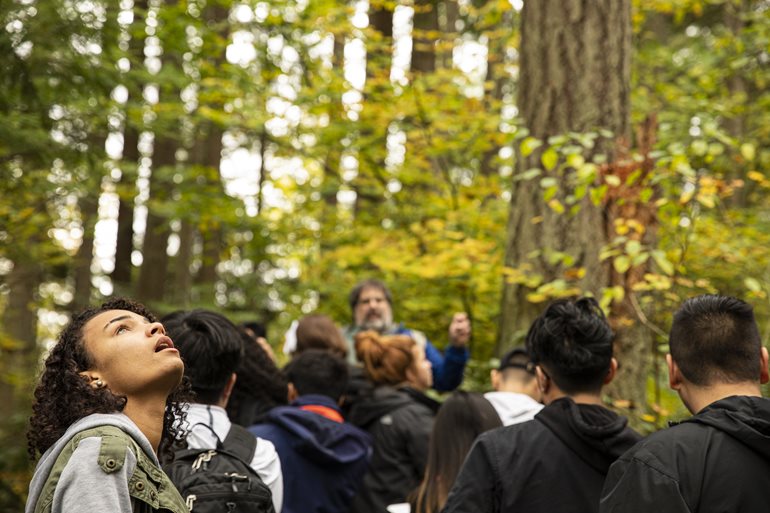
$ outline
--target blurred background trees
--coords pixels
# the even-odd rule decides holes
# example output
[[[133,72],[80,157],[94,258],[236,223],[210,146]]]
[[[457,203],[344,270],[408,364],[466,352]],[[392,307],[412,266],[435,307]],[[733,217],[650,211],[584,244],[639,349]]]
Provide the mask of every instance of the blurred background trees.
[[[0,402],[4,405],[0,434],[0,510],[19,511],[27,480],[22,434],[39,361],[69,312],[112,294],[132,295],[157,311],[204,306],[222,311],[237,321],[255,318],[267,323],[275,346],[292,319],[316,310],[348,323],[347,291],[360,279],[375,275],[393,287],[396,318],[421,329],[442,346],[452,311],[467,310],[475,325],[467,387],[485,387],[486,369],[496,354],[522,341],[525,328],[547,300],[586,291],[600,298],[616,329],[623,373],[607,399],[633,416],[636,424],[653,429],[680,412],[665,388],[661,364],[671,312],[685,296],[718,291],[752,301],[767,334],[770,224],[767,190],[770,186],[770,65],[770,2],[759,0],[508,1],[462,0],[369,1],[81,0],[16,0],[0,4],[2,63],[0,70]]]

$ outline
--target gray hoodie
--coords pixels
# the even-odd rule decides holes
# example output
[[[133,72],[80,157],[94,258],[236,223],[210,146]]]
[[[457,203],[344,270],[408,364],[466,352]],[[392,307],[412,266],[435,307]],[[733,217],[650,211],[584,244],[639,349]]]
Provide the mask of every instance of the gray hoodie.
[[[106,473],[99,464],[101,445],[101,437],[88,437],[80,441],[65,467],[62,469],[54,495],[51,509],[52,513],[63,513],[89,511],[99,511],[119,513],[130,513],[132,509],[132,500],[129,491],[129,480],[137,466],[137,458],[131,450],[127,450],[125,460],[117,471]],[[37,465],[29,489],[29,494],[24,513],[33,513],[51,471],[54,467],[57,459],[72,438],[80,432],[97,427],[114,426],[129,434],[141,448],[151,463],[160,470],[160,464],[148,440],[135,424],[125,415],[121,413],[112,414],[93,414],[83,418],[71,425],[60,439],[43,454]]]

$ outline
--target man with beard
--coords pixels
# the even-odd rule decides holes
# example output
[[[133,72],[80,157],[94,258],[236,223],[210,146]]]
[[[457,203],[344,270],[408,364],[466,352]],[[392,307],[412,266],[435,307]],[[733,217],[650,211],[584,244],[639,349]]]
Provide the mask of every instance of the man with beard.
[[[344,330],[345,337],[349,347],[348,356],[349,363],[355,363],[355,353],[353,342],[356,333],[367,330],[373,330],[382,335],[400,334],[409,336],[419,345],[424,348],[426,358],[431,362],[433,375],[433,388],[439,391],[452,391],[462,383],[464,369],[469,356],[467,345],[471,331],[470,321],[466,313],[455,313],[449,327],[449,343],[443,355],[422,332],[408,328],[400,323],[393,323],[392,296],[385,284],[375,279],[367,279],[356,285],[348,296],[353,316],[353,324]]]

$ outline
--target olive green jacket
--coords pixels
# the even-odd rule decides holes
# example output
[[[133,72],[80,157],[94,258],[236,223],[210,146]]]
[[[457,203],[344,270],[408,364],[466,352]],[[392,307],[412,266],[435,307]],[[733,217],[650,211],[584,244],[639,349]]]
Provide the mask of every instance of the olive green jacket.
[[[95,414],[82,419],[71,426],[62,438],[41,457],[32,480],[25,513],[69,513],[89,511],[124,513],[166,512],[173,513],[188,513],[188,508],[172,483],[160,467],[158,460],[146,438],[126,415],[119,414]]]

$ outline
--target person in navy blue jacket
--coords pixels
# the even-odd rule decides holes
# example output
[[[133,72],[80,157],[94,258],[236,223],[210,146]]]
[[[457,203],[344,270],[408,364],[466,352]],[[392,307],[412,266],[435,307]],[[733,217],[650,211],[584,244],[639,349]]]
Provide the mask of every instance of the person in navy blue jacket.
[[[354,345],[354,338],[357,333],[372,329],[382,335],[408,335],[419,345],[425,349],[425,357],[431,362],[433,375],[433,388],[439,391],[452,391],[462,383],[464,370],[469,357],[467,346],[471,332],[470,320],[466,313],[455,313],[449,327],[449,342],[444,353],[435,347],[422,331],[407,328],[402,323],[393,323],[392,295],[384,283],[375,279],[367,279],[357,284],[352,290],[349,296],[349,301],[353,316],[353,324],[344,329],[344,333],[348,346],[348,361],[352,364],[356,363]]]
[[[269,411],[264,422],[250,427],[252,433],[273,443],[280,457],[284,476],[284,494],[283,513],[346,513],[367,469],[371,450],[371,438],[368,433],[345,422],[338,406],[348,382],[348,366],[343,359],[327,351],[310,349],[296,356],[284,370],[288,383],[289,406],[279,406]]]

